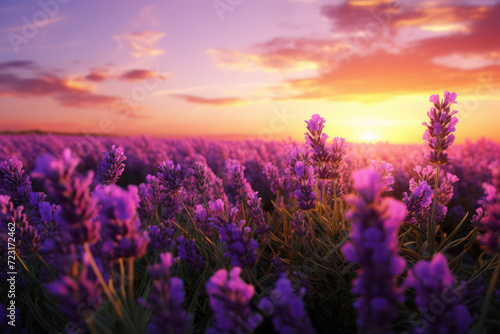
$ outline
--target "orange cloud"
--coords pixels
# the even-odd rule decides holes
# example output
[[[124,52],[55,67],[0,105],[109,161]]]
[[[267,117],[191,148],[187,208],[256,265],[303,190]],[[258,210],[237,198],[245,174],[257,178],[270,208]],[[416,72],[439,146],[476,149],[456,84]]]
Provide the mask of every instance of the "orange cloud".
[[[328,39],[300,38],[277,38],[249,47],[246,51],[232,50],[211,50],[209,54],[218,66],[240,70],[285,71],[296,68],[301,64],[314,64],[309,67],[316,70],[316,74],[298,79],[290,79],[268,88],[274,99],[306,99],[351,100],[370,102],[386,100],[398,95],[425,93],[447,89],[461,91],[475,88],[480,77],[500,76],[500,35],[491,32],[500,30],[500,4],[488,7],[468,5],[437,5],[429,10],[422,3],[408,4],[414,11],[404,8],[395,8],[391,1],[359,1],[357,6],[351,2],[341,5],[324,6],[322,12],[333,24],[335,33]],[[356,44],[360,25],[377,20],[373,13],[385,22],[384,31],[367,39],[366,43]],[[413,41],[407,42],[399,35],[402,29],[411,29],[416,36]],[[438,34],[424,32],[422,28],[437,28]],[[467,30],[461,28],[467,20]],[[435,10],[441,15],[435,15],[431,10]]]
[[[29,97],[50,97],[65,106],[79,108],[102,107],[107,107],[117,99],[117,97],[93,93],[94,87],[80,80],[59,77],[55,75],[47,73],[41,74],[37,77],[23,78],[14,74],[6,73],[0,73],[0,98],[11,97],[18,97],[22,98]],[[34,66],[32,63],[28,65]]]
[[[109,70],[101,69],[92,69],[90,73],[84,77],[86,80],[96,82],[102,82],[108,79],[113,77],[113,75]]]
[[[129,33],[124,36],[129,42],[132,48],[133,49],[131,53],[133,57],[140,58],[146,56],[157,56],[165,53],[165,50],[161,49],[156,46],[157,42],[167,34],[160,32],[154,32],[145,30]]]
[[[172,96],[183,99],[188,102],[193,103],[208,105],[217,106],[232,106],[246,104],[248,103],[248,101],[240,98],[229,97],[227,98],[206,98],[190,95],[185,95],[177,94]]]
[[[125,81],[139,81],[147,79],[156,78],[161,80],[165,80],[167,79],[167,75],[163,75],[156,72],[155,71],[145,70],[135,69],[137,70],[130,70],[122,74],[119,78],[120,80]]]

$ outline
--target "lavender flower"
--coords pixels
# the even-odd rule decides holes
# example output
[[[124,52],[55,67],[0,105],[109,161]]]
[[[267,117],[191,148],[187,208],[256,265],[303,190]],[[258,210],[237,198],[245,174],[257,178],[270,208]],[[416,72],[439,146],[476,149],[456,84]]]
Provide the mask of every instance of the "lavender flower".
[[[382,183],[384,183],[385,187],[385,191],[393,191],[392,184],[394,184],[394,178],[392,177],[392,173],[394,169],[393,165],[384,161],[380,162],[380,163],[376,161],[372,161],[370,168],[380,173]]]
[[[398,243],[397,232],[402,220],[406,217],[407,213],[403,204],[391,198],[380,199],[381,193],[386,187],[377,171],[367,169],[357,171],[353,173],[354,188],[359,192],[360,198],[350,194],[346,199],[354,208],[345,215],[353,221],[351,237],[353,242],[345,245],[342,249],[348,262],[357,262],[361,267],[356,278],[353,283],[353,292],[361,296],[353,305],[358,311],[357,323],[359,328],[368,333],[388,333],[392,324],[397,317],[393,304],[404,302],[403,288],[397,287],[395,277],[402,273],[406,265],[404,259],[398,256]]]
[[[7,235],[9,230],[8,231],[9,224],[13,224],[15,227],[15,235],[14,242],[16,250],[21,257],[25,258],[32,254],[37,252],[40,247],[40,237],[37,229],[29,224],[26,215],[25,215],[23,206],[19,206],[14,209],[14,205],[11,201],[9,196],[0,195],[0,232]]]
[[[207,209],[201,205],[197,205],[194,212],[193,219],[197,224],[198,228],[210,239],[214,239],[216,232],[216,230],[210,226],[210,218],[207,213]]]
[[[302,298],[305,293],[305,289],[301,288],[298,295],[295,294],[290,281],[286,277],[282,277],[277,281],[275,289],[270,292],[270,296],[262,298],[259,304],[259,308],[264,311],[271,311],[267,308],[271,307],[273,324],[276,331],[281,334],[290,334],[315,333],[307,314]]]
[[[268,230],[269,228],[265,221],[264,217],[264,213],[261,207],[261,198],[258,197],[258,192],[252,192],[248,194],[249,199],[247,202],[249,206],[250,212],[250,216],[254,225],[256,226],[256,233],[260,235],[264,235]]]
[[[457,112],[456,110],[450,111],[451,104],[456,103],[457,94],[445,91],[444,98],[440,103],[439,95],[431,95],[429,101],[435,104],[427,114],[430,119],[429,125],[426,122],[422,123],[427,129],[424,134],[423,138],[428,144],[431,150],[431,152],[425,156],[429,161],[430,163],[440,165],[445,164],[452,159],[446,151],[454,142],[455,138],[453,134],[455,131],[455,127],[458,122],[458,117],[453,117]]]
[[[197,162],[193,165],[192,170],[192,174],[194,178],[194,185],[195,189],[200,195],[204,195],[206,193],[207,189],[207,169],[205,165],[201,162]]]
[[[32,190],[31,186],[31,182],[29,176],[25,174],[22,162],[16,157],[8,160],[0,163],[0,188],[3,187],[7,192],[7,194],[17,201],[23,202],[27,201]]]
[[[275,194],[279,191],[283,189],[284,189],[284,178],[280,176],[280,173],[278,167],[277,167],[271,163],[267,163],[264,167],[264,173],[270,184],[271,190],[271,192]]]
[[[311,166],[306,168],[302,161],[298,161],[295,165],[296,181],[298,188],[294,193],[297,200],[299,209],[306,211],[314,209],[316,205],[316,192],[314,191],[314,187],[316,180],[314,174],[314,170]]]
[[[491,255],[500,254],[500,197],[497,189],[493,186],[489,184],[482,184],[486,192],[486,198],[484,202],[487,206],[485,215],[481,222],[485,234],[478,236],[478,240],[482,248]]]
[[[208,334],[235,334],[240,333],[244,330],[251,332],[258,326],[260,319],[252,318],[249,303],[254,294],[254,286],[245,283],[240,277],[241,268],[235,266],[231,271],[228,278],[228,272],[224,269],[218,270],[210,279],[206,284],[206,288],[211,308],[214,312],[214,326],[207,331]]]
[[[333,140],[333,144],[330,151],[330,159],[332,167],[332,172],[331,179],[339,180],[341,176],[340,171],[342,167],[342,162],[346,156],[346,152],[349,147],[346,143],[344,138],[335,137]]]
[[[324,124],[326,121],[318,114],[314,114],[309,121],[306,120],[308,132],[305,133],[306,145],[313,153],[313,160],[320,165],[326,162],[330,162],[330,156],[328,151],[326,148],[326,143],[328,136],[322,132],[324,128]]]
[[[256,248],[257,250],[258,245],[256,241],[250,237],[251,227],[244,227],[246,221],[242,220],[241,221],[227,224],[219,228],[220,240],[226,245],[227,251],[223,255],[231,258],[233,266],[237,266],[245,268],[249,268],[253,266],[257,259]]]
[[[120,147],[116,147],[116,145],[112,145],[110,150],[102,152],[105,156],[100,165],[98,176],[99,183],[107,186],[116,183],[118,179],[122,174],[124,170],[125,166],[124,162],[125,162],[127,158],[124,154],[124,149]]]
[[[188,266],[195,269],[199,271],[203,271],[205,267],[205,261],[203,258],[198,252],[196,248],[195,241],[191,239],[187,239],[183,236],[177,237],[177,241],[179,244],[179,257],[184,260],[185,260]]]
[[[164,223],[160,223],[160,225],[152,225],[148,226],[148,235],[150,240],[148,244],[148,248],[152,250],[159,250],[161,251],[166,250],[170,250],[174,245],[173,238],[177,230],[174,225],[170,220]]]
[[[139,230],[140,222],[137,216],[136,210],[139,202],[136,186],[128,186],[128,192],[113,184],[107,188],[96,191],[95,195],[102,207],[100,214],[100,218],[102,225],[102,234],[104,240],[103,250],[114,258],[141,258],[145,253],[149,238],[146,231],[141,233]]]
[[[181,168],[179,164],[175,165],[173,162],[169,160],[160,164],[158,168],[159,170],[158,174],[158,178],[162,181],[164,186],[168,192],[172,195],[176,194],[181,187],[182,183],[181,174]]]
[[[171,277],[170,269],[174,261],[171,253],[160,254],[161,263],[149,266],[148,271],[153,281],[153,287],[148,302],[140,301],[145,307],[152,311],[152,313],[148,327],[148,333],[155,334],[165,333],[172,334],[185,334],[192,319],[183,309],[184,295],[183,281],[175,277]]]
[[[429,185],[425,181],[421,181],[411,194],[409,197],[405,191],[403,201],[407,208],[408,214],[405,220],[410,223],[415,224],[419,222],[424,222],[421,217],[427,217],[430,210],[430,206],[432,202],[433,191]]]
[[[64,222],[72,241],[77,244],[82,244],[86,242],[93,243],[99,239],[99,224],[92,219],[96,213],[96,205],[95,200],[91,198],[89,188],[92,184],[93,172],[91,171],[84,177],[80,175],[74,174],[78,163],[78,159],[74,157],[69,149],[65,149],[60,160],[47,155],[45,155],[37,159],[35,169],[32,173],[32,177],[43,180],[49,197],[54,202],[60,204],[60,212],[55,218],[61,220],[60,223]]]
[[[93,278],[93,274],[89,267],[89,261],[85,253],[81,270],[77,277],[67,276],[63,276],[57,281],[48,285],[48,290],[53,294],[59,298],[60,304],[60,311],[68,320],[76,323],[83,328],[87,328],[85,321],[85,317],[91,316],[102,303],[101,296],[101,290],[97,281]]]
[[[272,262],[272,271],[275,278],[278,279],[281,277],[288,277],[287,272],[288,271],[284,263],[281,258],[277,255],[273,255]]]
[[[486,215],[486,211],[481,207],[480,207],[476,210],[476,214],[472,217],[471,221],[471,225],[474,227],[482,229],[484,226],[484,224],[482,222],[483,219]]]
[[[468,311],[461,303],[460,293],[457,289],[453,289],[454,279],[448,268],[447,261],[443,254],[437,253],[431,262],[419,261],[409,275],[406,281],[409,287],[414,287],[416,294],[416,302],[420,309],[424,314],[425,326],[416,330],[420,333],[438,334],[455,333],[467,333],[472,321],[471,317]],[[434,307],[434,303],[439,303],[439,308]]]
[[[241,165],[238,161],[229,159],[225,163],[228,177],[230,181],[231,185],[231,189],[233,193],[234,197],[234,203],[239,203],[240,201],[245,199],[248,192],[252,191],[251,187],[244,175],[244,170],[245,172],[246,167]]]

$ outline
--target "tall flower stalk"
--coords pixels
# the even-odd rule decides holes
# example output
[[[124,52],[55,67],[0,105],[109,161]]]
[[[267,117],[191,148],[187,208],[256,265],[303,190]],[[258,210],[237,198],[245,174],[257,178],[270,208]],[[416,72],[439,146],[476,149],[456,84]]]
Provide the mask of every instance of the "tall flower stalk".
[[[430,100],[434,105],[427,114],[430,120],[429,125],[425,122],[422,124],[427,127],[423,137],[432,151],[424,156],[432,164],[436,165],[435,183],[433,200],[431,218],[427,227],[428,251],[430,258],[434,254],[435,248],[435,225],[439,180],[440,166],[445,164],[454,159],[450,157],[446,151],[454,143],[455,137],[453,133],[458,122],[458,118],[453,116],[458,112],[455,110],[451,111],[451,105],[456,102],[457,93],[444,92],[444,99],[440,100],[438,95],[431,95]]]
[[[359,299],[353,303],[358,312],[357,325],[362,333],[390,333],[391,326],[397,317],[394,304],[404,302],[404,288],[396,286],[396,276],[402,273],[406,266],[404,259],[398,256],[398,241],[397,232],[401,223],[407,214],[405,206],[400,202],[390,198],[381,199],[381,193],[387,188],[381,179],[381,175],[377,171],[366,169],[357,171],[352,175],[355,189],[360,196],[350,195],[345,198],[354,208],[346,214],[348,218],[352,219],[353,223],[351,238],[353,242],[345,245],[342,250],[348,261],[358,263],[361,267],[353,284],[353,293],[361,295]]]

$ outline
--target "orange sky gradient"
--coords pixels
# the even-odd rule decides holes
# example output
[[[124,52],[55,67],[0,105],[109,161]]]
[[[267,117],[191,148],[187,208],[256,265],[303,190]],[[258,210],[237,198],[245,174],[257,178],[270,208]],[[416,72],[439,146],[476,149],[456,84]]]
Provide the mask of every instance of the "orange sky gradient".
[[[20,131],[33,130],[110,135],[146,135],[158,137],[204,137],[218,139],[252,139],[277,140],[289,138],[303,140],[305,120],[317,112],[327,120],[325,132],[331,137],[341,136],[352,142],[422,143],[426,114],[431,106],[428,96],[449,90],[457,92],[460,123],[457,127],[457,142],[484,137],[500,142],[498,127],[500,119],[500,0],[413,1],[371,0],[321,0],[183,1],[72,1],[44,0],[40,3],[26,0],[0,4],[0,131]]]

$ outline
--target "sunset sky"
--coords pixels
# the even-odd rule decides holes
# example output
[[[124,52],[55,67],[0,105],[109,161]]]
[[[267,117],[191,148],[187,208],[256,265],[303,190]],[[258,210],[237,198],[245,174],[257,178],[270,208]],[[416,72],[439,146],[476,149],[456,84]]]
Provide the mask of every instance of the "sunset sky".
[[[280,139],[284,138],[303,139],[306,118],[317,112],[327,120],[325,132],[332,137],[341,136],[352,142],[381,140],[396,143],[421,143],[429,107],[428,96],[449,90],[457,92],[460,121],[456,135],[460,143],[466,138],[476,139],[484,136],[500,142],[500,1],[486,0],[426,1],[356,0],[352,1],[292,0],[178,0],[139,1],[135,0],[106,1],[89,0],[0,1],[0,131],[34,130],[122,135],[141,135],[172,137],[204,136],[221,139]]]

